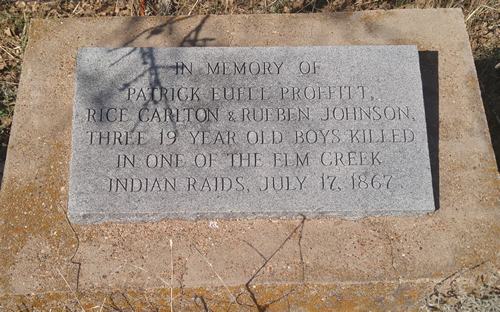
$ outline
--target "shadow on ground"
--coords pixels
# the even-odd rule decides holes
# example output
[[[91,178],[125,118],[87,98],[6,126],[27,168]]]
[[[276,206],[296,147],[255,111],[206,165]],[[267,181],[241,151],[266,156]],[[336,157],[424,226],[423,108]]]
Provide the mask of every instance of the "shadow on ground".
[[[438,51],[419,51],[419,56],[424,102],[427,128],[427,132],[429,152],[435,208],[437,211],[439,208],[439,136],[439,88],[438,65]]]
[[[500,172],[500,78],[500,68],[494,69],[500,62],[500,48],[496,48],[484,57],[475,60],[475,65],[481,90],[482,98],[490,133],[492,144],[496,159],[497,171]]]

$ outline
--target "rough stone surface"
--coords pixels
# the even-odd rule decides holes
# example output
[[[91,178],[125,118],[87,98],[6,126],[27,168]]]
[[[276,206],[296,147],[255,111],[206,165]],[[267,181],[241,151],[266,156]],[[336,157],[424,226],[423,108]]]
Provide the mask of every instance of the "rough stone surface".
[[[82,48],[78,52],[70,177],[69,216],[72,221],[83,223],[113,221],[149,221],[163,218],[289,216],[339,215],[353,217],[372,215],[395,215],[434,211],[434,206],[423,97],[418,51],[415,46],[322,46],[318,47],[186,48]]]
[[[202,298],[211,310],[255,310],[255,300],[262,306],[269,304],[269,310],[342,310],[416,310],[424,295],[434,291],[434,286],[444,280],[450,281],[465,272],[477,272],[475,268],[491,272],[498,271],[499,229],[499,180],[463,15],[459,9],[431,10],[376,11],[323,15],[281,15],[133,18],[35,20],[32,24],[26,50],[0,200],[0,303],[15,310],[26,305],[45,308],[70,306],[80,309],[72,291],[77,290],[80,302],[88,310],[103,303],[109,308],[113,303],[123,310],[130,309],[127,303],[143,303],[142,310],[169,306],[170,282],[173,276],[175,310],[203,309]],[[373,217],[356,220],[338,218],[183,221],[164,220],[156,223],[80,225],[68,224],[67,212],[72,110],[75,91],[75,63],[78,47],[165,47],[197,45],[227,46],[387,45],[395,44],[417,45],[422,66],[424,97],[430,132],[435,140],[429,142],[433,179],[438,182],[438,211],[422,216],[398,217]],[[231,297],[238,296],[237,305]]]

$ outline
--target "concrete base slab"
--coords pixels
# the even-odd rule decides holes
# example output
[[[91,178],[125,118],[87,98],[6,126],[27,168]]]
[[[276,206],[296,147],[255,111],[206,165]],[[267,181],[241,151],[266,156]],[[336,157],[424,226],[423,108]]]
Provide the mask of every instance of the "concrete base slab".
[[[268,304],[277,310],[288,301],[297,309],[341,309],[356,306],[362,309],[380,310],[403,305],[415,307],[424,295],[433,291],[433,285],[457,272],[485,266],[494,271],[498,269],[499,231],[499,181],[470,47],[461,11],[454,9],[436,10],[403,10],[329,14],[200,16],[181,17],[37,20],[32,23],[26,51],[0,199],[0,300],[5,307],[27,302],[33,306],[50,307],[65,302],[78,306],[77,296],[88,310],[113,294],[115,301],[145,297],[151,306],[169,307],[171,286],[176,309],[199,309],[204,303],[211,309],[227,307],[237,310]],[[67,219],[68,181],[75,60],[78,47],[98,47],[241,46],[370,45],[374,44],[415,44],[420,49],[435,195],[439,208],[435,213],[414,217],[375,217],[353,220],[339,218],[171,221],[137,224],[72,225]]]

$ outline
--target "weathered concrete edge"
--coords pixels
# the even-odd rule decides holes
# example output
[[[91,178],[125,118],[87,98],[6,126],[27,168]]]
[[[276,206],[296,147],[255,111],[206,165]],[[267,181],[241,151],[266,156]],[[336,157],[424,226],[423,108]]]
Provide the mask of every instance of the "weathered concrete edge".
[[[340,218],[350,220],[372,217],[382,217],[386,216],[397,217],[413,217],[425,215],[435,212],[434,208],[416,211],[394,210],[386,210],[367,213],[352,211],[309,211],[303,212],[298,210],[282,211],[237,212],[237,213],[230,212],[224,213],[220,212],[184,213],[120,213],[84,214],[68,213],[69,220],[73,223],[82,224],[117,223],[132,223],[155,222],[171,219],[196,221],[200,220],[221,219],[233,220],[246,219],[246,220],[271,218],[287,220],[302,217],[309,219],[326,218]]]

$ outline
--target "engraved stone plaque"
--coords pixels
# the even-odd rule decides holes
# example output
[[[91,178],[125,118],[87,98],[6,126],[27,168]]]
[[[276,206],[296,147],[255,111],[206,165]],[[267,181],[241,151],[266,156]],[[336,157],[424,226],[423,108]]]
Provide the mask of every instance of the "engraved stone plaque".
[[[72,155],[70,167],[69,216],[74,223],[90,223],[111,221],[128,222],[152,221],[167,218],[189,219],[227,217],[231,218],[332,215],[350,217],[415,214],[434,211],[434,204],[419,59],[416,46],[324,46],[320,47],[176,48],[82,48],[77,55],[76,90],[73,114]]]

